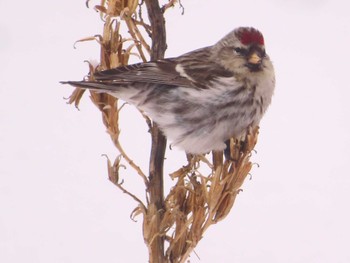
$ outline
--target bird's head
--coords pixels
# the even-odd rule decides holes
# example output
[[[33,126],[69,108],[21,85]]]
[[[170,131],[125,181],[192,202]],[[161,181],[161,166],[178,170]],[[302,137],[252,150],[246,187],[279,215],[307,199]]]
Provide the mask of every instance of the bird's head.
[[[265,50],[264,39],[262,34],[254,28],[250,27],[239,27],[231,32],[223,38],[216,44],[213,47],[213,52],[211,57],[214,61],[222,66],[227,70],[231,71],[239,75],[254,72],[260,72],[267,66],[266,64],[270,62]]]

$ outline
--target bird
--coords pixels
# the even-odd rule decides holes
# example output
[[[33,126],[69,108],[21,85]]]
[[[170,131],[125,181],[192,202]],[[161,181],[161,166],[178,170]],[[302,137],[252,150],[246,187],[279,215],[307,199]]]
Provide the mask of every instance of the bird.
[[[213,45],[198,49],[177,57],[123,66],[93,73],[93,80],[73,81],[63,81],[62,83],[85,89],[107,93],[131,104],[141,110],[156,123],[167,138],[171,141],[171,145],[182,149],[189,154],[203,154],[213,151],[225,151],[227,139],[244,137],[249,128],[258,126],[271,102],[275,87],[275,76],[273,64],[266,52],[264,38],[260,31],[252,27],[238,27],[229,33]]]

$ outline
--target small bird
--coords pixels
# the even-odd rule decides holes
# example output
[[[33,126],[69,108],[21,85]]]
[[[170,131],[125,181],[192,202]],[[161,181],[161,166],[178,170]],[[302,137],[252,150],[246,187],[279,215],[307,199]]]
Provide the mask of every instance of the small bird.
[[[94,73],[94,81],[67,81],[62,83],[109,94],[136,106],[147,114],[159,127],[172,144],[192,154],[202,154],[212,151],[223,151],[226,147],[225,141],[232,137],[239,138],[245,135],[248,128],[257,126],[269,105],[274,91],[275,83],[274,68],[265,50],[263,35],[253,27],[239,27],[228,34],[214,45],[202,48],[177,57],[119,67]]]

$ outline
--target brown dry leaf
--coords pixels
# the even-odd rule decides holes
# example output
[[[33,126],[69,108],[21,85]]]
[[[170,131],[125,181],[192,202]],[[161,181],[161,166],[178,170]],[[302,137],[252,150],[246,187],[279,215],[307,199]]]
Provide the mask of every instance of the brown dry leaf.
[[[112,165],[110,160],[107,155],[102,155],[105,156],[107,159],[107,166],[108,176],[109,180],[115,184],[118,184],[119,180],[119,170],[120,158],[116,158],[113,165]]]
[[[75,107],[78,108],[80,101],[85,91],[84,89],[76,88],[73,92],[68,98],[68,102],[66,103],[70,104],[74,103]]]
[[[95,10],[105,14],[106,12],[107,14],[107,10],[104,6],[100,5],[95,5],[94,8]]]
[[[219,166],[213,174],[211,178],[210,177],[211,182],[210,189],[209,187],[208,194],[208,202],[209,212],[212,213],[213,213],[216,208],[221,197],[221,193],[222,193],[224,188],[224,184],[221,182],[221,178],[220,177],[222,174],[223,173],[222,166]]]
[[[148,209],[147,207],[146,217],[144,217],[143,228],[144,239],[147,245],[151,247],[153,240],[154,242],[155,238],[162,234],[158,232],[158,227],[160,223],[160,218],[159,213],[156,208],[154,204],[149,204]]]
[[[74,42],[73,47],[76,48],[76,44],[81,42],[92,41],[98,41],[96,42],[101,43],[102,37],[101,35],[96,35],[94,36],[86,37],[78,40]]]
[[[130,218],[135,221],[135,219],[138,215],[142,214],[145,218],[146,212],[145,207],[140,204],[131,212]]]

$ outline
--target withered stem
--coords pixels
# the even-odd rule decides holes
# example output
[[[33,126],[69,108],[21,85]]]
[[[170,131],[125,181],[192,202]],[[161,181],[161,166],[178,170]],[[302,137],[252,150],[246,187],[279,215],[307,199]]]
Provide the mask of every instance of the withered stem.
[[[165,210],[164,201],[163,169],[166,144],[166,139],[158,127],[154,122],[151,131],[152,139],[152,143],[150,161],[149,182],[148,189],[150,205],[155,205],[156,211],[154,222],[158,222],[157,229],[156,228],[157,235],[148,246],[150,263],[166,263],[164,252],[164,243],[165,239],[160,227]],[[152,37],[151,60],[156,60],[164,58],[166,47],[166,38],[165,21],[158,0],[145,0],[145,1],[152,30]]]

